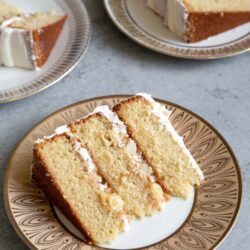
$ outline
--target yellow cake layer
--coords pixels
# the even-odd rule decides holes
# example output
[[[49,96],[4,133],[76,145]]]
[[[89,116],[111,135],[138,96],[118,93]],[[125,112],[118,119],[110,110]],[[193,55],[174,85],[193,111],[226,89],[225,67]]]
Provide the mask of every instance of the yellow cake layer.
[[[5,4],[4,1],[0,1],[0,26],[1,24],[1,23],[10,18],[16,16],[20,14],[19,10],[15,7]]]
[[[51,12],[47,13],[36,13],[26,16],[22,16],[20,20],[16,21],[11,23],[10,27],[15,28],[17,28],[29,30],[36,30],[45,27],[58,21],[62,18],[62,15],[60,15],[54,12]]]
[[[47,190],[47,194],[54,203],[63,209],[68,203],[71,209],[71,213],[65,214],[68,217],[73,216],[78,222],[80,226],[91,239],[94,242],[98,243],[111,242],[118,234],[124,230],[125,224],[123,219],[125,215],[124,210],[124,204],[120,197],[109,188],[105,188],[101,183],[101,177],[94,171],[89,172],[86,164],[75,149],[73,144],[66,135],[60,135],[35,145],[34,154],[39,158],[38,162],[33,169],[33,175],[42,188]],[[54,187],[47,186],[50,179],[61,194],[59,197],[53,197],[48,190],[53,190]],[[46,176],[40,177],[41,170],[41,164],[47,168]]]
[[[137,159],[136,151],[134,146],[131,142],[127,135],[117,134],[111,122],[102,115],[97,113],[76,123],[71,124],[71,129],[72,131],[90,151],[91,155],[102,175],[105,179],[122,198],[125,202],[125,206],[130,216],[139,218],[147,215],[151,215],[155,212],[161,210],[161,205],[165,198],[162,190],[159,184],[153,182],[150,178],[151,170],[147,164]]]
[[[250,0],[200,0],[184,0],[185,5],[188,9],[189,11],[196,12],[217,12],[215,13],[222,12],[245,12],[250,11]],[[178,1],[176,0],[170,0],[173,1]]]
[[[162,186],[172,195],[187,198],[190,192],[191,185],[198,184],[200,183],[201,177],[190,161],[189,157],[184,153],[183,149],[177,141],[173,137],[172,133],[167,130],[161,121],[167,118],[167,112],[165,112],[164,117],[160,119],[157,115],[157,111],[155,111],[152,102],[140,96],[138,96],[121,103],[113,108],[120,118],[127,126],[131,136],[136,142],[142,152],[144,157],[152,167],[156,173],[157,179]]]

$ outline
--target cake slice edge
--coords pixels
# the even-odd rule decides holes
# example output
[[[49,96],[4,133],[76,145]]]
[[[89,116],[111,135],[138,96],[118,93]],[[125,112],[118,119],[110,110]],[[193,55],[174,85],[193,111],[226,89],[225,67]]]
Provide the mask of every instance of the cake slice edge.
[[[166,112],[166,108],[155,101],[150,95],[144,93],[140,93],[127,99],[121,102],[113,107],[114,112],[116,112],[119,118],[126,124],[128,133],[131,138],[135,141],[144,158],[152,168],[154,168],[157,178],[159,182],[166,192],[170,192],[164,183],[161,181],[162,177],[157,170],[157,166],[151,163],[148,156],[145,151],[140,145],[139,141],[137,140],[132,127],[128,123],[124,117],[119,112],[123,105],[128,105],[138,100],[147,102],[151,103],[153,112],[159,119],[160,126],[164,127],[172,136],[173,138],[188,158],[200,181],[194,184],[198,185],[205,178],[200,168],[189,151],[184,144],[183,139],[175,130],[169,120],[169,117],[172,111],[167,110]],[[188,192],[180,194],[180,197],[185,198],[189,197]]]
[[[53,140],[55,140],[60,137],[65,137],[69,138],[69,133],[64,131],[69,131],[68,126],[64,126],[57,128],[56,133],[42,139],[39,139],[34,146],[34,163],[32,169],[32,176],[38,185],[45,193],[48,197],[50,201],[54,203],[62,212],[76,227],[85,237],[86,242],[89,244],[93,244],[109,242],[110,241],[100,242],[95,240],[96,237],[90,233],[90,231],[84,225],[80,220],[75,213],[71,203],[67,201],[67,197],[65,197],[56,181],[51,177],[51,173],[48,166],[47,166],[40,153],[39,149],[44,143],[48,143]],[[87,149],[81,147],[79,143],[76,138],[72,139],[74,140],[76,139],[74,148],[75,152],[83,161],[89,165],[94,165],[95,163],[88,161],[92,158],[86,151]],[[125,230],[126,230],[129,224],[129,220],[126,214],[126,211],[120,208],[122,204],[117,211],[111,212],[118,215],[117,220],[121,221],[120,233]],[[115,195],[110,198],[117,198],[116,195],[105,183],[103,184],[98,184],[100,191],[107,190],[107,193],[111,191],[110,195]],[[95,166],[87,166],[88,172],[91,172]],[[102,194],[100,197],[101,200],[107,198],[104,192],[104,197]],[[81,149],[85,149],[83,153]],[[72,142],[70,138],[69,141]],[[97,172],[98,176],[100,174]],[[103,177],[99,176],[101,179]],[[103,201],[106,202],[106,200]]]

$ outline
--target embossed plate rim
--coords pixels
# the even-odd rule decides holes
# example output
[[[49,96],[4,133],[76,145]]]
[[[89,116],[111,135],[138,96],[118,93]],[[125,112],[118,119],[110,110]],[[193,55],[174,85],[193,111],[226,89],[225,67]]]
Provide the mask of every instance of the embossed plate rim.
[[[214,48],[209,46],[210,50],[202,49],[198,47],[196,49],[188,48],[184,48],[178,44],[172,45],[164,42],[159,39],[149,36],[133,19],[126,17],[131,14],[126,12],[126,0],[120,0],[120,4],[124,4],[123,9],[125,9],[122,17],[120,17],[124,19],[120,22],[116,19],[119,15],[112,7],[112,0],[103,0],[103,4],[107,13],[109,17],[112,21],[115,26],[124,34],[132,40],[138,44],[146,48],[165,55],[172,56],[180,58],[201,60],[208,59],[210,60],[215,59],[220,59],[224,58],[238,55],[250,51],[250,32],[246,35],[245,39],[241,39],[237,42],[233,41],[227,46],[221,47],[219,46]],[[136,35],[133,29],[135,25],[138,30],[136,31],[140,33],[140,36],[136,37]],[[164,48],[157,47],[152,41],[156,42],[160,45],[164,46]],[[147,41],[150,37],[151,42]],[[127,28],[125,24],[125,23],[127,22]]]
[[[28,246],[32,249],[37,249],[28,239],[21,230],[16,221],[12,213],[9,200],[8,186],[10,177],[11,167],[13,161],[17,150],[29,135],[33,133],[40,125],[50,119],[54,116],[74,107],[74,106],[78,106],[93,102],[106,100],[111,99],[127,98],[133,95],[109,95],[105,96],[96,97],[77,102],[73,104],[64,107],[54,112],[50,115],[46,117],[38,123],[20,140],[12,154],[7,166],[5,173],[3,186],[4,196],[4,202],[6,211],[9,219],[12,225],[16,232],[25,243]],[[230,231],[235,223],[241,206],[242,198],[242,180],[241,173],[238,161],[231,148],[220,132],[217,131],[214,126],[195,113],[186,108],[182,106],[159,98],[154,98],[159,102],[165,105],[169,105],[175,108],[179,109],[201,121],[203,123],[210,129],[214,132],[217,137],[222,141],[229,153],[234,163],[238,178],[237,180],[238,182],[237,184],[239,188],[239,194],[233,215],[230,223],[217,242],[213,245],[211,249],[216,247],[224,240],[226,236]],[[146,247],[153,246],[169,238],[169,237],[161,241]],[[183,225],[173,234],[169,236],[176,234],[181,228]],[[101,249],[97,246],[93,246],[97,249]],[[136,248],[139,249],[145,249],[143,248]],[[58,221],[57,223],[62,223]]]

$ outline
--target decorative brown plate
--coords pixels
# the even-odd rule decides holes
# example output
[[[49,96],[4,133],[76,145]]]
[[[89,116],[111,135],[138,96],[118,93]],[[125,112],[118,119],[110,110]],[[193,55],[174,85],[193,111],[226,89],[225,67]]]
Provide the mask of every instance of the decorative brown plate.
[[[143,229],[138,233],[133,235],[133,224],[130,230],[122,235],[130,234],[131,240],[128,248],[129,242],[123,242],[122,249],[146,249],[150,250],[163,249],[214,249],[225,237],[234,224],[240,207],[242,192],[242,184],[240,170],[236,159],[230,147],[222,136],[209,124],[199,116],[180,106],[163,100],[157,100],[172,111],[171,120],[177,130],[184,138],[186,144],[201,167],[206,178],[200,187],[195,189],[190,209],[177,228],[173,227],[173,221],[178,221],[181,215],[176,213],[174,218],[164,224],[165,229],[159,220],[159,228],[151,233],[155,238],[148,241],[133,243],[133,239],[143,239]],[[9,162],[4,181],[4,201],[8,216],[15,230],[26,244],[32,249],[70,249],[74,250],[81,249],[91,250],[101,248],[97,246],[90,246],[86,244],[78,237],[71,233],[61,216],[50,204],[43,193],[30,179],[30,166],[32,162],[32,154],[33,142],[38,138],[52,133],[56,127],[68,123],[89,113],[97,106],[106,104],[110,107],[129,96],[106,96],[83,101],[64,108],[51,115],[42,121],[29,132],[18,145]],[[105,245],[106,249],[114,246]],[[142,222],[146,221],[151,219],[145,218]],[[152,229],[146,227],[146,232]],[[160,214],[154,216],[159,218]]]

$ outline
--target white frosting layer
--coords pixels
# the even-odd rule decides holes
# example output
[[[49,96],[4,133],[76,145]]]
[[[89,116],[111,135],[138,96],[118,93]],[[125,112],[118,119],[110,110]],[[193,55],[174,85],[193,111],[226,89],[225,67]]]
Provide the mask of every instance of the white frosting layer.
[[[118,134],[122,134],[126,136],[129,140],[126,146],[127,150],[132,154],[136,156],[135,157],[136,161],[147,165],[147,166],[151,171],[151,173],[146,173],[142,170],[141,169],[141,173],[146,174],[148,175],[149,179],[152,183],[155,183],[155,177],[151,168],[146,162],[143,158],[142,156],[137,149],[137,146],[135,142],[131,139],[127,133],[126,127],[124,123],[121,121],[116,113],[111,111],[107,105],[103,106],[101,106],[97,107],[94,111],[94,113],[100,113],[106,117],[113,125],[114,132],[115,130],[117,134],[120,138],[120,135]],[[150,95],[144,94],[147,98],[151,100],[152,103],[158,108],[163,111],[168,111],[163,106],[155,102]],[[122,140],[118,137],[118,141]],[[119,146],[123,146],[121,142]]]
[[[63,126],[58,127],[55,129],[55,133],[52,135],[56,135],[54,134],[59,135],[65,133],[71,133],[70,129],[67,125],[63,125]]]
[[[130,226],[127,216],[123,215],[122,218],[123,223],[124,221],[124,231],[128,231]]]
[[[126,127],[122,121],[121,122],[117,115],[117,114],[111,111],[107,105],[103,105],[96,108],[93,113],[90,114],[96,113],[100,113],[105,117],[112,123],[113,129],[116,134],[116,138],[118,142],[118,146],[122,147],[124,144],[122,141],[121,134],[126,135],[127,135],[127,132]]]
[[[173,32],[182,37],[184,37],[185,33],[186,33],[187,25],[188,13],[183,2],[183,0],[167,0],[166,3],[165,15],[164,20],[164,25],[165,25]]]
[[[148,6],[160,15],[164,20],[164,25],[165,25],[173,32],[182,37],[185,37],[185,34],[187,30],[187,27],[188,13],[183,1],[184,0],[148,0]]]
[[[54,133],[48,136],[44,136],[42,139],[38,139],[35,143],[40,143],[44,141],[46,139],[50,139],[57,135],[66,134],[69,136],[71,142],[73,143],[75,151],[79,153],[79,154],[82,159],[86,164],[88,172],[90,172],[94,170],[96,168],[88,151],[86,148],[82,147],[81,143],[79,142],[74,134],[72,134],[70,128],[66,125],[58,127],[57,127]]]
[[[169,114],[170,116],[171,112],[167,110],[167,112],[162,108],[163,106],[153,100],[153,99],[150,95],[142,93],[140,93],[136,95],[138,95],[143,97],[152,103],[153,107],[153,111],[152,112],[159,118],[161,125],[162,123],[162,128],[164,128],[169,132],[170,132],[173,138],[178,144],[189,159],[190,162],[192,167],[195,169],[201,180],[204,179],[204,176],[201,170],[191,154],[185,145],[182,137],[176,132],[171,123],[169,119]]]
[[[113,125],[113,127],[116,132],[116,133],[121,134],[119,133],[127,135],[127,132],[125,124],[119,119],[116,113],[111,111],[107,105],[97,107],[94,111],[94,113],[100,113],[108,119]]]
[[[153,183],[157,182],[156,181],[155,174],[154,176],[153,171],[152,169],[143,158],[141,154],[137,149],[137,146],[134,140],[130,139],[129,140],[126,146],[127,151],[131,154],[135,156],[135,160],[140,163],[142,164],[139,173],[144,175],[148,176],[149,180]],[[143,167],[144,165],[146,168],[145,170]]]
[[[16,21],[20,21],[23,19],[20,17],[13,17],[9,19],[4,21],[5,22],[2,22],[0,26],[0,30],[2,30],[8,26],[12,23]]]
[[[14,17],[2,23],[0,27],[0,64],[9,67],[18,67],[28,69],[35,69],[35,63],[33,49],[33,39],[32,32],[28,32],[22,29],[17,29],[8,27],[12,22],[17,21],[22,19],[18,17]]]
[[[152,104],[153,108],[153,113],[160,118],[161,123],[166,123],[171,114],[171,111],[167,110],[165,106],[155,101],[154,100],[151,96],[151,95],[144,93],[139,93],[135,95],[137,96],[141,96],[147,100]]]
[[[42,139],[38,139],[35,143],[39,143],[44,141],[46,139],[50,139],[57,135],[60,135],[65,133],[69,138],[72,143],[73,143],[74,149],[80,156],[85,163],[87,167],[87,172],[91,172],[96,170],[96,167],[92,160],[92,159],[87,149],[83,147],[82,146],[80,142],[77,138],[71,131],[70,127],[68,125],[64,125],[64,126],[57,127],[55,131],[52,135],[43,137]],[[108,188],[108,187],[107,183],[104,183],[102,178],[99,174],[98,177],[98,186],[99,190],[104,191]],[[129,222],[127,217],[125,214],[121,216],[121,218],[124,223],[124,231],[127,231],[129,228]]]
[[[79,151],[78,151],[80,155],[85,162],[87,166],[89,172],[93,171],[96,168],[89,153],[86,148],[81,148],[83,147],[79,148]]]

